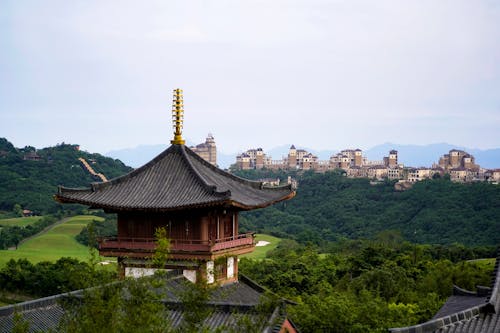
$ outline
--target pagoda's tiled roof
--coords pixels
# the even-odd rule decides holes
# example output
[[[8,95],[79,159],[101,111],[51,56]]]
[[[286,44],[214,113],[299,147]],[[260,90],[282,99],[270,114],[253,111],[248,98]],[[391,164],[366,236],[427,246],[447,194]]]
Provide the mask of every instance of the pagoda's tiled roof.
[[[258,305],[264,289],[262,287],[253,285],[251,280],[240,274],[238,282],[225,284],[218,287],[211,291],[210,297],[207,304],[215,307],[220,306],[224,307],[231,306],[246,310]],[[186,280],[183,275],[178,275],[168,280],[168,282],[165,287],[157,290],[161,294],[165,295],[165,303],[174,306],[181,302],[179,295],[183,293],[186,289]]]
[[[211,311],[210,315],[206,318],[203,324],[210,332],[221,328],[223,332],[236,330],[240,321],[250,322],[262,332],[278,332],[286,317],[283,305],[278,306],[268,313],[260,313],[256,310],[264,290],[250,280],[240,275],[240,281],[218,287],[212,293],[207,305]],[[65,312],[62,303],[70,294],[80,297],[84,291],[80,290],[67,294],[62,294],[0,308],[0,332],[11,332],[14,326],[14,313],[20,314],[25,322],[29,322],[29,332],[43,332],[56,330]],[[185,289],[185,280],[182,275],[169,274],[165,286],[167,292],[163,301],[167,309],[166,314],[167,320],[174,329],[182,326],[185,310],[177,295]]]
[[[219,169],[204,160],[191,150],[183,145],[172,145],[150,162],[128,174],[103,183],[92,183],[91,188],[81,189],[73,189],[60,186],[56,198],[59,202],[68,203],[77,203],[105,209],[118,210],[162,211],[211,206],[234,206],[244,209],[251,209],[265,207],[276,202],[293,197],[295,193],[290,185],[279,187],[266,187],[261,183],[242,179]]]
[[[500,333],[500,253],[499,253],[492,276],[492,283],[491,288],[479,287],[476,293],[463,290],[459,288],[454,287],[454,293],[432,319],[424,323],[408,327],[396,328],[388,329],[392,333],[451,333]]]

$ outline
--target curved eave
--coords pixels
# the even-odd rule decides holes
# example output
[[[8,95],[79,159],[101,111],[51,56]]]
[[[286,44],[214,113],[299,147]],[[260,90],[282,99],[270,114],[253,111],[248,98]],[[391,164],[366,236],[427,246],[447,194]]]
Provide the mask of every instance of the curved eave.
[[[104,204],[76,198],[70,198],[62,196],[58,194],[53,197],[57,202],[64,203],[70,203],[86,205],[93,209],[103,209],[111,211],[144,211],[157,212],[178,211],[180,210],[213,207],[228,207],[232,206],[244,210],[250,210],[264,208],[273,204],[293,198],[297,192],[293,191],[282,197],[256,205],[249,205],[226,198],[219,200],[207,202],[193,203],[193,204],[170,207],[161,207],[149,208],[151,207],[117,206]]]
[[[225,206],[229,205],[230,201],[228,198],[223,198],[220,200],[216,200],[208,202],[192,203],[192,204],[168,207],[152,207],[130,206],[119,206],[102,203],[93,202],[88,200],[84,200],[76,198],[69,198],[55,194],[54,199],[61,203],[69,203],[80,204],[88,206],[92,209],[102,209],[110,211],[131,211],[154,212],[159,212],[178,211],[188,209],[193,209],[211,207],[221,206]]]
[[[231,200],[229,205],[239,208],[243,210],[250,210],[264,208],[279,202],[284,201],[291,199],[295,197],[296,193],[294,190],[287,195],[275,200],[270,201],[257,205],[247,205]]]

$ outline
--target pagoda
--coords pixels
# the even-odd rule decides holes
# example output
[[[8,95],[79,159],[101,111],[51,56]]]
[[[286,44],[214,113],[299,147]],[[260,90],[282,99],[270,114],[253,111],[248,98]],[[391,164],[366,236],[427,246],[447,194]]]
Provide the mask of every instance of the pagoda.
[[[150,260],[156,248],[155,231],[162,227],[166,230],[170,245],[167,261],[164,268],[169,269],[182,269],[185,277],[194,282],[200,278],[206,279],[207,283],[224,283],[238,280],[238,255],[252,252],[255,247],[253,233],[238,233],[238,215],[240,211],[262,208],[293,197],[295,192],[291,185],[276,187],[269,187],[260,182],[249,181],[235,176],[222,170],[207,162],[187,147],[182,137],[183,121],[183,99],[182,90],[175,88],[172,113],[174,135],[171,146],[145,165],[123,176],[100,183],[91,183],[89,188],[76,189],[59,186],[56,200],[62,203],[79,203],[117,215],[118,233],[116,237],[103,238],[99,240],[99,252],[102,256],[117,257],[122,275],[132,275],[138,272],[150,273]]]

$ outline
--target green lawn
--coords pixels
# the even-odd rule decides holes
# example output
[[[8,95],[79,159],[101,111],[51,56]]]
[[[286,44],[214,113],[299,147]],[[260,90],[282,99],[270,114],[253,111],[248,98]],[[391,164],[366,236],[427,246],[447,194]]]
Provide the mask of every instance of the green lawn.
[[[256,242],[263,241],[271,243],[264,246],[256,246],[254,251],[251,253],[240,256],[252,259],[265,259],[266,255],[266,253],[270,250],[275,249],[281,240],[281,239],[270,235],[262,234],[257,234],[256,237]]]
[[[42,218],[41,216],[33,216],[31,217],[22,217],[16,218],[0,219],[0,226],[14,226],[25,227],[29,225],[33,224]]]
[[[0,267],[3,267],[8,260],[15,259],[25,258],[34,263],[42,261],[55,261],[62,257],[73,257],[82,260],[88,260],[90,256],[87,247],[77,242],[74,237],[90,222],[95,219],[103,220],[102,218],[93,216],[75,216],[66,222],[56,226],[47,232],[24,243],[16,250],[0,250]]]

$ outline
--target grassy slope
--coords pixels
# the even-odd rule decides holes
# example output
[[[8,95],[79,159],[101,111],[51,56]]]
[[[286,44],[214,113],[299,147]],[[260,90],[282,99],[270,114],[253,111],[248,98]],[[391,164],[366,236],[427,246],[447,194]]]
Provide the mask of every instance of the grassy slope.
[[[33,216],[31,217],[22,217],[16,218],[0,219],[0,226],[14,226],[25,227],[29,225],[33,224],[42,218],[41,216]]]
[[[94,216],[75,216],[65,223],[58,225],[47,232],[24,243],[16,250],[0,250],[0,267],[3,267],[8,260],[15,259],[25,258],[34,263],[42,261],[55,261],[62,257],[73,257],[82,260],[89,260],[89,253],[87,248],[76,241],[74,237],[90,222],[94,219],[102,219]]]
[[[270,250],[275,249],[281,240],[281,238],[279,238],[272,236],[264,234],[257,234],[256,237],[256,242],[261,241],[266,241],[270,243],[269,245],[255,247],[255,250],[251,253],[243,255],[241,256],[244,257],[254,259],[265,259],[266,255],[266,253]]]

